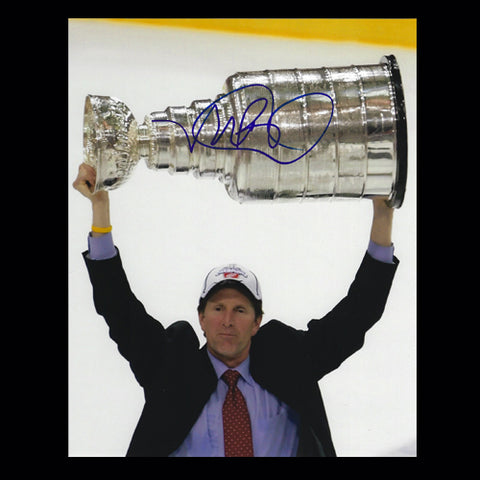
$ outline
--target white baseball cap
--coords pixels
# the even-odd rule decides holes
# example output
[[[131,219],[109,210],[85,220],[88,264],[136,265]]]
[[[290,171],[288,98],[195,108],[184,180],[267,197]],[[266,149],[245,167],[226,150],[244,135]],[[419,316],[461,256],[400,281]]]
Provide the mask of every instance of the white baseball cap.
[[[216,285],[224,281],[229,280],[237,281],[245,286],[257,300],[262,300],[260,285],[254,273],[242,266],[237,264],[228,264],[223,266],[217,267],[211,270],[206,276],[201,294],[201,298],[205,298],[211,289]]]

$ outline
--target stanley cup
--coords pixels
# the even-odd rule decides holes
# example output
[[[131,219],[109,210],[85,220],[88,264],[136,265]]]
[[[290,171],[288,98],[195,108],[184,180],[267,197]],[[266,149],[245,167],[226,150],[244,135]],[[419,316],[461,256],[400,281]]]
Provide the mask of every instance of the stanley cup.
[[[139,125],[126,105],[113,97],[88,95],[85,102],[84,123],[84,161],[97,170],[96,191],[115,189],[128,179],[135,165],[143,158],[150,169],[168,169],[170,174],[192,171],[196,178],[217,178],[223,183],[230,197],[240,202],[259,200],[287,201],[309,199],[387,196],[389,206],[399,208],[403,202],[407,175],[407,134],[404,97],[400,73],[395,56],[383,56],[379,64],[330,68],[271,70],[237,73],[226,80],[223,92],[213,100],[194,100],[189,107],[170,107],[146,116],[143,124]]]

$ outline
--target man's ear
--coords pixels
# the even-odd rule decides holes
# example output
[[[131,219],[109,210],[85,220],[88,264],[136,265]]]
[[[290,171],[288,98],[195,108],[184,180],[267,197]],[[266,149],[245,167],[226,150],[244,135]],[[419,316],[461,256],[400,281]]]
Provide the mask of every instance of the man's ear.
[[[203,331],[204,331],[204,318],[205,316],[203,312],[199,312],[198,315],[199,323]]]
[[[255,319],[255,324],[254,329],[252,335],[253,336],[257,333],[261,323],[263,316],[261,315]]]

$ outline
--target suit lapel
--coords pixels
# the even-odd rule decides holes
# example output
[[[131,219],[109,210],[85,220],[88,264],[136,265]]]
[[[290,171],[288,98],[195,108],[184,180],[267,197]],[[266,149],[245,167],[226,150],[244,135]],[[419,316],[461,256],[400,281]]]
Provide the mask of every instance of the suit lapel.
[[[254,379],[261,387],[265,389],[297,411],[301,410],[301,381],[302,371],[296,363],[300,355],[293,352],[291,348],[283,348],[279,345],[274,336],[270,335],[259,335],[260,331],[256,336],[252,338],[252,343],[250,351],[250,371]],[[264,327],[263,334],[267,329]]]

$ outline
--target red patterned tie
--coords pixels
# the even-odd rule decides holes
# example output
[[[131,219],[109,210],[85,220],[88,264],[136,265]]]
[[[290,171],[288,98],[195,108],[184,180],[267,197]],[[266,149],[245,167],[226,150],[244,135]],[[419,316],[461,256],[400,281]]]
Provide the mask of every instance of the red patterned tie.
[[[227,384],[229,388],[223,406],[223,421],[224,435],[225,457],[253,457],[253,450],[250,418],[245,400],[237,386],[237,382],[240,376],[240,372],[233,370],[227,370],[221,377]]]

